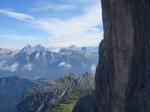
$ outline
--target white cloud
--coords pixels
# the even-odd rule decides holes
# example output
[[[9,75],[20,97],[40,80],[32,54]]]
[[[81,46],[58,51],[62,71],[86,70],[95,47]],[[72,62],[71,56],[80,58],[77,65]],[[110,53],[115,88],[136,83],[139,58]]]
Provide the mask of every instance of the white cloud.
[[[45,42],[44,46],[45,44],[48,48],[48,46],[55,47],[66,47],[71,45],[75,45],[79,47],[88,46],[96,46],[97,45],[98,46],[100,42],[103,37],[103,35],[101,32],[100,34],[96,34],[97,36],[97,38],[92,37],[94,38],[72,38],[68,39],[70,38],[66,39],[52,39],[47,42]]]
[[[1,49],[2,48],[6,48],[15,49],[17,48],[17,50],[19,46],[19,48],[23,47],[28,44],[35,45],[40,43],[44,43],[45,42],[44,38],[40,37],[42,38],[40,38],[33,36],[29,35],[25,35],[11,34],[0,34],[0,41],[4,41],[4,42],[0,44]]]
[[[15,19],[24,21],[28,20],[32,20],[35,18],[29,15],[24,13],[16,12],[9,10],[4,9],[0,9],[0,13],[10,17],[15,18]]]
[[[83,38],[86,45],[86,40],[95,41],[95,43],[98,39],[99,37],[99,43],[102,38],[102,37],[99,30],[98,26],[102,25],[101,11],[100,4],[96,5],[94,5],[87,10],[85,10],[85,13],[83,15],[74,17],[66,20],[56,19],[50,18],[52,19],[46,20],[48,19],[41,19],[34,22],[34,23],[37,27],[46,31],[53,36],[54,40],[62,42],[62,41],[67,40],[65,43],[69,40],[74,43],[75,43],[79,42],[79,44],[83,43]],[[51,43],[55,41],[53,41],[49,41],[49,43]],[[78,40],[77,41],[77,42],[74,41]],[[80,39],[80,42],[79,41]]]
[[[55,37],[57,38],[68,37],[81,37],[82,35],[82,38],[89,35],[86,34],[98,32],[98,30],[97,26],[102,24],[101,15],[101,7],[100,9],[99,5],[95,5],[90,8],[90,9],[86,11],[84,15],[75,17],[72,18],[67,20],[54,19],[44,20],[46,19],[37,20],[35,23],[38,27],[43,29],[44,30],[45,30],[51,34]]]
[[[27,41],[33,42],[32,41],[38,40],[36,37],[28,35],[23,35],[9,34],[0,34],[0,38],[2,39],[6,39],[20,41],[24,41],[22,40]]]
[[[1,33],[0,38],[5,38],[17,41],[22,41],[24,44],[25,42],[28,44],[39,43],[44,45],[47,47],[62,47],[71,45],[84,46],[90,46],[98,45],[101,40],[102,40],[103,36],[103,31],[102,33],[98,27],[98,26],[102,25],[102,21],[101,10],[100,4],[95,4],[85,9],[84,10],[83,14],[79,16],[74,16],[70,18],[64,20],[60,19],[52,18],[47,19],[45,18],[36,18],[30,15],[24,13],[12,12],[14,11],[0,9],[0,13],[7,15],[7,16],[15,18],[22,21],[29,20],[28,23],[30,23],[33,28],[36,28],[41,29],[44,31],[45,31],[50,34],[50,37],[43,38],[43,37],[38,38],[33,36],[19,35],[7,35],[9,34],[3,35]],[[58,5],[58,3],[56,7],[53,7],[54,10],[69,10],[69,8],[75,8],[75,6],[73,5],[66,5],[62,4]],[[79,0],[78,0],[78,2],[82,2]],[[52,8],[52,7],[50,4],[50,8]]]
[[[56,4],[52,3],[54,4],[50,3],[44,3],[46,2],[42,3],[44,2],[41,2],[37,3],[35,7],[31,9],[32,11],[41,12],[48,11],[49,10],[60,11],[64,11],[73,10],[77,8],[75,5],[67,4]]]
[[[84,4],[87,3],[85,4],[90,3],[98,3],[100,1],[98,0],[73,0],[75,1],[65,0],[71,3],[81,3],[79,4],[84,3]]]
[[[68,63],[64,62],[60,62],[59,65],[60,67],[64,67],[68,69],[72,67],[72,65]]]
[[[60,11],[71,10],[76,9],[76,6],[74,5],[61,4],[59,5],[51,7],[54,9],[52,10]]]
[[[31,9],[31,11],[36,12],[41,12],[53,10],[54,11],[73,11],[71,10],[80,11],[84,11],[82,10],[86,7],[89,7],[91,5],[96,4],[101,2],[98,0],[63,0],[63,2],[59,2],[59,3],[52,0],[53,1],[49,0],[45,0],[43,1],[39,1],[36,3],[35,4]]]
[[[15,62],[15,63],[9,66],[4,63],[1,63],[0,66],[0,70],[5,71],[9,71],[14,72],[18,69],[19,65],[19,64]]]
[[[60,53],[60,50],[62,49],[55,47],[57,48],[53,47],[55,48],[51,48],[50,51],[54,53]]]
[[[9,68],[9,69],[11,72],[15,72],[17,69],[19,65],[18,63],[16,63],[12,64]]]
[[[30,70],[28,71],[32,70],[33,65],[29,63],[30,64],[25,64],[23,68],[23,69],[28,70]]]
[[[95,73],[96,69],[96,65],[92,65],[91,68],[91,72],[94,73]]]

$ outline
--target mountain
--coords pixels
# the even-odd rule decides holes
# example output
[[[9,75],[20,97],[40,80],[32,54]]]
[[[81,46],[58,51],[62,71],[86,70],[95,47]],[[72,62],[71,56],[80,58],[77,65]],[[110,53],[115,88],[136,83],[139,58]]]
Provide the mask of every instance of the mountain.
[[[16,107],[17,105],[22,99],[23,94],[28,90],[34,87],[36,87],[36,84],[33,82],[27,79],[23,79],[16,77],[9,77],[5,78],[0,78],[0,112],[16,112]]]
[[[9,59],[14,56],[17,52],[17,50],[12,50],[8,49],[0,48],[0,61],[4,61]]]
[[[75,103],[74,103],[79,97],[93,93],[94,89],[94,77],[90,74],[86,73],[79,77],[72,73],[71,73],[64,76],[57,79],[58,80],[49,81],[46,85],[32,89],[24,94],[24,96],[21,102],[17,105],[18,111],[19,112],[60,112],[58,111],[67,112],[62,110],[65,108],[71,103],[72,104],[70,108],[72,108]],[[72,112],[70,111],[72,110],[68,111],[68,112]]]
[[[3,53],[5,54],[4,57],[7,57],[7,60],[4,60],[4,59],[0,61],[0,77],[12,76],[16,76],[35,79],[42,78],[44,78],[55,79],[63,74],[70,72],[74,72],[80,74],[86,72],[95,72],[95,70],[97,63],[98,57],[98,53],[88,48],[84,47],[80,48],[75,46],[70,46],[66,48],[59,48],[59,51],[55,52],[54,49],[52,51],[50,48],[48,49],[40,45],[36,45],[35,47],[28,45],[26,46],[17,52],[13,53],[13,55],[5,55],[8,53]]]
[[[102,2],[103,17],[104,29],[104,41],[100,44],[99,61],[95,78],[96,82],[96,112],[150,112],[150,18],[150,1],[148,0],[101,0]]]
[[[69,107],[73,108],[73,106],[79,97],[81,97],[85,95],[88,95],[94,92],[94,77],[92,74],[86,73],[79,76],[73,73],[69,73],[64,76],[60,77],[55,80],[50,80],[42,78],[37,80],[32,80],[16,77],[17,76],[12,77],[0,78],[0,112],[57,112],[54,110],[60,109]]]

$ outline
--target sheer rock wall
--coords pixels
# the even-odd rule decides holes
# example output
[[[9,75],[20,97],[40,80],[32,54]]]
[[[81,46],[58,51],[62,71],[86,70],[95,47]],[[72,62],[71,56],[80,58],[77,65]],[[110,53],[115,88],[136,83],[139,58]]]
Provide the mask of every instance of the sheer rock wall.
[[[97,69],[95,81],[96,83],[96,102],[97,112],[150,112],[150,0],[101,0],[102,4],[103,15],[104,33],[104,39],[100,45],[99,59],[99,63]]]

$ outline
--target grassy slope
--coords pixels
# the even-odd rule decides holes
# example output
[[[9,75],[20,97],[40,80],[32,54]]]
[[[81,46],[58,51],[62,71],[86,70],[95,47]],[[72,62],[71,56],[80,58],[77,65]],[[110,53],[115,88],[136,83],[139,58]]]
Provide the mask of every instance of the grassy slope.
[[[77,99],[75,99],[70,102],[71,103],[65,104],[61,104],[57,107],[56,107],[51,111],[54,112],[72,112],[72,110],[74,106],[76,103]]]

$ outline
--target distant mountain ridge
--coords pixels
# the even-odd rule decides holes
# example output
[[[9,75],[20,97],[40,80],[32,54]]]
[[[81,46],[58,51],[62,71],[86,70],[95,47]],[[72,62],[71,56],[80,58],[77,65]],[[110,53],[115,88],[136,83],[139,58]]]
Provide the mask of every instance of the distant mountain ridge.
[[[46,48],[40,45],[36,45],[35,47],[30,46],[32,45],[28,45],[23,48],[22,49],[17,51],[7,50],[0,49],[0,60],[0,77],[11,76],[17,76],[22,77],[35,79],[40,78],[44,78],[55,79],[64,74],[68,72],[74,72],[80,74],[86,72],[94,72],[97,64],[98,54],[96,51],[97,47],[82,47],[71,46],[64,48]]]
[[[13,56],[17,53],[17,50],[12,50],[8,49],[0,48],[0,61],[2,61],[7,60]]]

